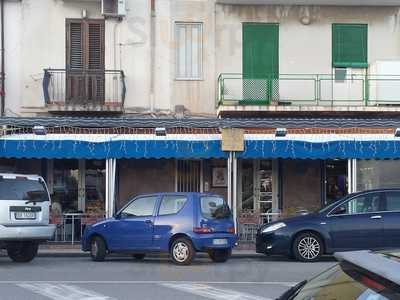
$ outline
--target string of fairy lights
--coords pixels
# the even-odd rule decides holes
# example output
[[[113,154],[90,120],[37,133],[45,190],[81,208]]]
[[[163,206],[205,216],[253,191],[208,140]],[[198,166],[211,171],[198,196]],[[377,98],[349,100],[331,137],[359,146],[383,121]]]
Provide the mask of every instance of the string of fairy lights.
[[[168,128],[164,137],[155,137],[155,128],[129,128],[125,127],[109,128],[86,128],[62,126],[58,127],[46,128],[46,134],[39,136],[34,134],[31,127],[12,127],[2,131],[0,138],[0,156],[4,157],[57,158],[162,158],[227,158],[230,153],[222,151],[220,128]],[[286,158],[293,159],[300,158],[321,159],[340,158],[389,159],[400,158],[400,138],[394,137],[392,129],[355,130],[329,129],[324,130],[304,129],[297,129],[290,132],[288,137],[276,138],[272,135],[274,129],[257,130],[245,129],[244,151],[235,153],[238,158]],[[259,135],[258,139],[252,139],[252,135]]]

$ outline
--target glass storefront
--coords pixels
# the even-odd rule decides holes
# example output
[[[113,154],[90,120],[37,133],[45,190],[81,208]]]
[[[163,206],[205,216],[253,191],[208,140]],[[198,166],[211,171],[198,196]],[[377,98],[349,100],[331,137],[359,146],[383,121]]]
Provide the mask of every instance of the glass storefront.
[[[400,160],[357,160],[356,165],[356,187],[357,191],[361,191],[370,189],[381,188],[385,188],[400,187]]]

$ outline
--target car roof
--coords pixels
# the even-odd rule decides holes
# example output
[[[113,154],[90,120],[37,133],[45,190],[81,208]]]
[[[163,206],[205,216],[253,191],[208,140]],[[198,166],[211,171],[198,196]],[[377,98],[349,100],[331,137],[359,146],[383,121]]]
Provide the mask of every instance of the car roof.
[[[13,178],[19,177],[23,177],[30,180],[38,180],[42,178],[41,176],[33,174],[27,174],[9,173],[0,173],[0,177],[8,178],[12,179]]]
[[[388,252],[382,252],[380,253],[367,250],[363,250],[361,251],[343,252],[335,253],[335,258],[341,262],[345,261],[381,277],[394,283],[400,286],[400,250],[396,251]]]

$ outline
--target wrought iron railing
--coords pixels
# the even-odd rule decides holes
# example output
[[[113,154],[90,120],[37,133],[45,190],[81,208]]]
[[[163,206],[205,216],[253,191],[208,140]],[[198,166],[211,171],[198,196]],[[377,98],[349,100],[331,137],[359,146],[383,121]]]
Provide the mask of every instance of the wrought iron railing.
[[[106,70],[101,72],[87,71],[67,71],[64,69],[45,69],[42,83],[44,98],[46,105],[56,104],[59,105],[77,105],[86,106],[86,105],[123,107],[125,99],[126,91],[125,79],[124,72],[120,70]]]
[[[303,106],[307,105],[328,106],[366,106],[389,105],[400,105],[400,75],[374,75],[352,74],[341,77],[336,77],[332,74],[283,74],[267,76],[263,78],[251,78],[245,77],[241,74],[229,73],[231,74],[221,74],[218,78],[218,89],[217,106],[228,105],[294,105]]]

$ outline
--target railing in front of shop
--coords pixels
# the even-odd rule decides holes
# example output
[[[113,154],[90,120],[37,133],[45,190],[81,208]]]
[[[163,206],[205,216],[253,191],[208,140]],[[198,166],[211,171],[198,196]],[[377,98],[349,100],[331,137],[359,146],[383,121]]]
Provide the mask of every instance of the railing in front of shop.
[[[65,242],[73,244],[80,242],[82,236],[86,226],[91,225],[97,222],[105,219],[105,214],[96,214],[74,213],[65,213],[60,216],[51,216],[51,223],[56,225],[56,230],[53,242]]]
[[[263,78],[249,78],[237,73],[225,73],[218,76],[218,88],[217,107],[222,106],[244,106],[248,105],[259,106],[267,106],[271,105],[282,106],[352,106],[356,107],[361,106],[378,106],[382,105],[391,106],[400,105],[400,75],[378,75],[348,74],[341,76],[330,74],[282,74],[270,76],[266,76]]]
[[[238,218],[238,226],[237,230],[239,242],[246,243],[254,243],[256,238],[257,231],[260,226],[277,220],[281,216],[280,212],[270,210],[265,213],[242,213]]]

